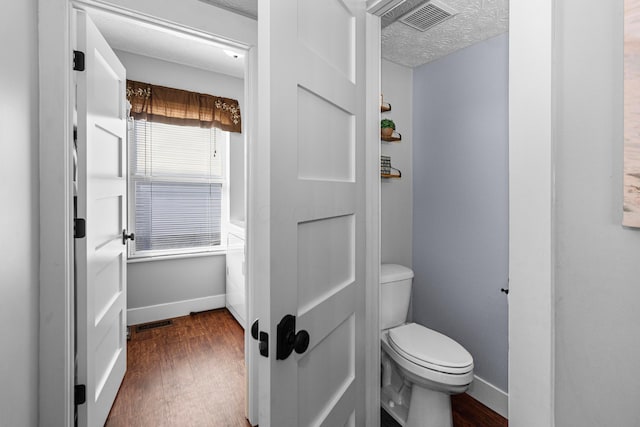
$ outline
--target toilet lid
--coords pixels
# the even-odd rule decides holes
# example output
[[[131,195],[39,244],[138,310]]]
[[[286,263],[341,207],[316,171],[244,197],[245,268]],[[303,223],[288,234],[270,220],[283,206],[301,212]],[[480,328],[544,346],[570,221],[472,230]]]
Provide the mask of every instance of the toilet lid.
[[[456,341],[444,335],[417,324],[411,323],[391,329],[388,335],[391,346],[404,357],[417,364],[428,368],[448,372],[458,371],[459,369],[472,367],[473,359],[470,353]]]

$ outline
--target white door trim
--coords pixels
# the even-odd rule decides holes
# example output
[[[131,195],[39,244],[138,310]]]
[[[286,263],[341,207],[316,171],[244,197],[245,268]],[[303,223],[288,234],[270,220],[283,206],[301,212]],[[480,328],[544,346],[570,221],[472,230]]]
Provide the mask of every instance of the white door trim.
[[[555,143],[555,98],[554,57],[555,53],[554,20],[555,0],[546,0],[533,3],[512,1],[510,5],[509,62],[509,240],[509,270],[510,280],[509,307],[509,416],[510,424],[521,426],[554,426],[555,350],[554,346],[555,315],[554,292],[555,260],[555,195],[554,191]]]
[[[74,381],[73,348],[73,283],[72,166],[72,106],[70,98],[71,86],[71,47],[70,17],[71,5],[68,0],[39,0],[39,66],[40,104],[39,109],[40,139],[40,300],[38,420],[40,425],[71,426],[73,421],[73,385]]]
[[[379,130],[380,111],[379,107],[381,88],[381,54],[380,43],[373,43],[372,40],[381,40],[380,18],[367,12],[365,24],[366,38],[367,42],[365,47],[367,108],[366,115],[367,140],[376,143],[366,144],[366,155],[365,186],[367,194],[365,204],[366,217],[365,278],[366,287],[365,296],[365,352],[366,356],[365,365],[366,378],[365,385],[367,406],[365,413],[365,426],[380,426],[380,342],[379,311],[381,247],[380,240],[380,172],[379,163],[380,155]]]
[[[245,259],[246,271],[245,280],[246,310],[245,330],[250,331],[253,323],[259,316],[255,301],[261,301],[258,295],[258,289],[262,284],[255,275],[255,263],[262,258],[269,259],[255,244],[257,235],[261,230],[256,216],[261,206],[259,197],[263,197],[256,189],[256,184],[261,176],[254,171],[254,161],[261,152],[257,129],[257,104],[258,78],[257,67],[258,59],[257,47],[252,47],[247,53],[245,75],[245,111],[249,116],[255,118],[245,125],[245,181],[246,185],[245,198],[245,220],[246,225],[245,234]],[[247,402],[247,417],[252,425],[257,425],[259,418],[259,400],[258,396],[259,380],[258,370],[259,362],[259,357],[257,344],[250,333],[245,333],[245,360],[252,359],[246,370],[247,389],[249,394],[255,397],[251,402]]]
[[[73,104],[70,96],[72,85],[72,49],[71,12],[74,5],[95,7],[120,13],[175,30],[179,29],[192,34],[205,34],[207,40],[231,45],[248,50],[256,40],[235,41],[211,34],[206,30],[173,22],[128,10],[121,6],[102,1],[86,0],[39,0],[38,5],[40,103],[39,108],[40,140],[40,298],[38,416],[40,425],[53,426],[73,426],[73,408],[74,369],[73,315],[74,305],[73,282],[73,225],[72,150]],[[248,129],[254,119],[249,117],[245,123]],[[228,16],[228,12],[222,11],[222,15]],[[255,62],[249,66],[255,68]]]

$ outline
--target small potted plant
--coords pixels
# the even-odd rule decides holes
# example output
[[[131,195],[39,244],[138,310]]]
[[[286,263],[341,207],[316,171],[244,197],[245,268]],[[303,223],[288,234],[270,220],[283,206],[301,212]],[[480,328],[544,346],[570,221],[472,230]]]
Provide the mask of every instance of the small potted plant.
[[[390,119],[382,119],[381,122],[381,133],[382,137],[391,137],[395,128],[395,123]]]

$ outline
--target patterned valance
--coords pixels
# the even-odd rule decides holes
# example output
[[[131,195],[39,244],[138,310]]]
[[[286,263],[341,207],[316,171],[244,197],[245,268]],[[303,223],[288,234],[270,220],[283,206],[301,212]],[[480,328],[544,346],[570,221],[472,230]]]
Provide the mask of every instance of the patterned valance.
[[[131,104],[131,116],[135,119],[141,119],[171,124],[190,126],[199,126],[205,128],[215,127],[230,132],[241,132],[241,117],[239,105],[237,100],[171,88],[134,81],[128,79],[126,92],[127,98]]]

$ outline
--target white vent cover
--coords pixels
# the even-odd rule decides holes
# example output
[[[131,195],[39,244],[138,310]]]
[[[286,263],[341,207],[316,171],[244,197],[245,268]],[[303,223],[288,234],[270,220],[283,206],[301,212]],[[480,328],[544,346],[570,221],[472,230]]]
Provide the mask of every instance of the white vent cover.
[[[431,0],[431,1],[413,10],[400,18],[399,21],[413,28],[423,32],[443,22],[457,14],[457,11],[437,0]]]
[[[393,6],[388,8],[381,16],[381,27],[384,28],[390,25],[409,12],[417,8],[426,3],[429,0],[404,0],[400,1],[397,1]]]

